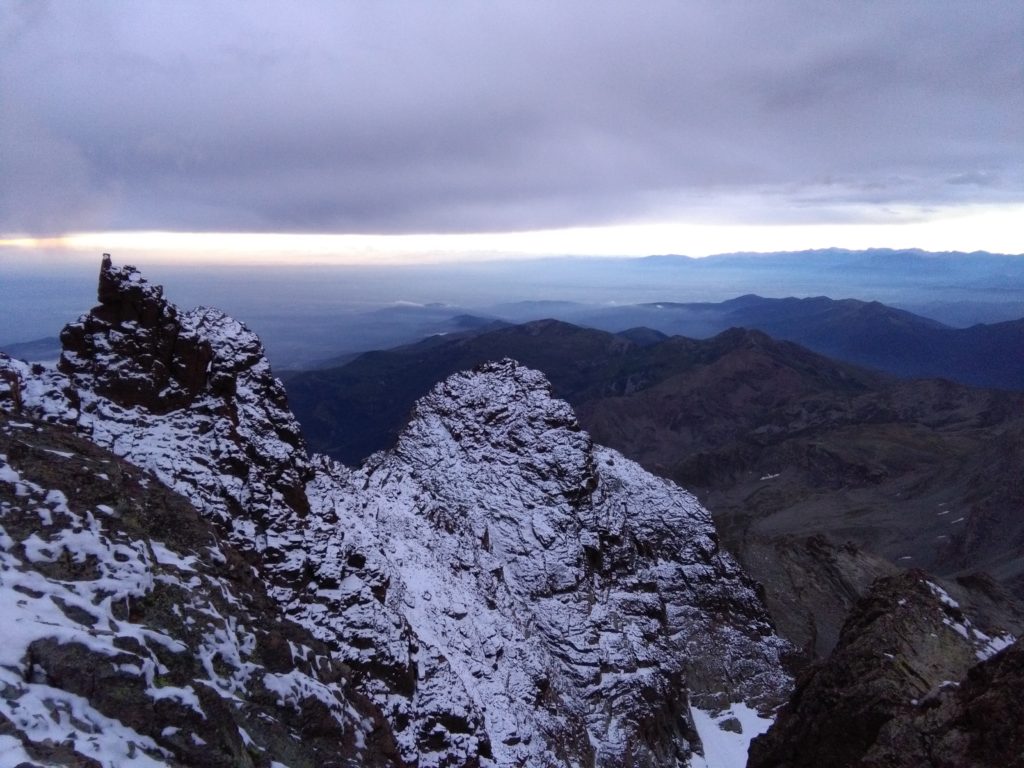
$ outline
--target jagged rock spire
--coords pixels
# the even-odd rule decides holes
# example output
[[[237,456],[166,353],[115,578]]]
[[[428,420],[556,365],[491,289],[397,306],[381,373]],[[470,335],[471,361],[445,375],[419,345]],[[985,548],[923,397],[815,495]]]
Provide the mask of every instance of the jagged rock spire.
[[[184,328],[176,308],[164,299],[162,286],[149,284],[134,266],[114,267],[109,254],[103,254],[98,285],[99,304],[77,322],[65,327],[60,337],[64,349],[59,362],[60,370],[70,375],[87,374],[95,378],[98,391],[125,406],[141,405],[154,412],[164,412],[182,407],[196,397],[208,383],[208,369],[213,356],[212,346]]]
[[[98,305],[60,333],[64,349],[57,367],[71,379],[70,400],[81,400],[81,412],[75,416],[81,428],[86,422],[95,439],[107,432],[132,435],[154,455],[148,458],[170,484],[191,495],[204,495],[207,512],[231,523],[242,549],[277,549],[268,542],[309,510],[303,487],[311,472],[299,426],[288,409],[284,388],[272,373],[259,338],[250,330],[218,310],[201,308],[184,313],[164,298],[162,287],[149,283],[134,266],[114,266],[108,253],[103,255],[98,284]],[[203,466],[184,471],[182,458],[193,453]],[[159,429],[148,423],[153,416],[167,417],[167,423]],[[118,428],[112,422],[124,419],[126,423]]]

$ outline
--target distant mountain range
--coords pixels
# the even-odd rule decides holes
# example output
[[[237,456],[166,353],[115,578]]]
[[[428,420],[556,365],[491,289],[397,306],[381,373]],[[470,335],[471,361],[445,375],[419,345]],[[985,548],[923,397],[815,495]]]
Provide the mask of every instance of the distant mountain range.
[[[750,294],[718,303],[680,303],[664,302],[618,306],[599,306],[566,302],[525,302],[495,306],[490,315],[473,315],[454,307],[405,307],[382,309],[373,314],[374,338],[400,338],[402,330],[428,329],[441,342],[448,334],[479,333],[514,323],[550,318],[614,333],[643,328],[667,335],[707,338],[734,327],[757,329],[781,340],[793,341],[826,356],[904,377],[945,378],[980,387],[1024,390],[1024,319],[959,328],[877,302],[821,297],[772,299]],[[326,368],[348,363],[357,356],[356,352],[323,358],[315,367]]]
[[[7,354],[12,357],[37,362],[54,362],[59,358],[61,350],[60,340],[56,337],[48,337],[25,342],[15,343],[0,347],[0,352]]]
[[[826,297],[771,299],[748,295],[724,302],[685,304],[659,303],[607,309],[576,317],[576,322],[611,331],[641,325],[667,333],[703,338],[733,327],[755,328],[779,339],[793,341],[830,357],[908,377],[942,377],[977,386],[1024,390],[1024,319],[955,329],[934,320],[875,302],[865,302],[853,299],[835,300]]]

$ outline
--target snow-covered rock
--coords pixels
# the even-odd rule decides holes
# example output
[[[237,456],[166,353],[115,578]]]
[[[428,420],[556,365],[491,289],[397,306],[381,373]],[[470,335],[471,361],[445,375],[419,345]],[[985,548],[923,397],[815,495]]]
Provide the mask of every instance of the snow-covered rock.
[[[213,766],[327,765],[336,760],[358,765],[395,765],[394,739],[377,709],[354,690],[347,670],[307,631],[285,620],[247,564],[185,500],[134,467],[63,429],[0,413],[0,615],[3,619],[0,665],[0,765]]]
[[[337,536],[339,550],[372,554],[374,571],[388,574],[382,607],[402,616],[431,657],[446,660],[474,714],[482,718],[498,764],[558,764],[563,758],[582,764],[671,764],[685,761],[694,742],[688,697],[712,709],[738,700],[769,707],[788,686],[778,660],[785,645],[774,635],[751,584],[718,546],[708,513],[685,491],[654,477],[613,451],[594,446],[566,403],[552,398],[544,376],[507,360],[447,379],[421,400],[393,452],[375,455],[349,481],[359,492],[332,498],[312,489],[313,510],[354,522],[358,535]],[[360,579],[356,570],[334,575],[352,588]],[[343,634],[346,619],[328,611],[325,619],[336,618]]]
[[[687,765],[699,742],[689,708],[715,713],[739,702],[765,713],[784,698],[791,684],[779,660],[788,647],[774,633],[753,584],[718,546],[710,516],[691,495],[610,450],[593,445],[566,403],[552,398],[543,375],[507,360],[451,377],[420,401],[395,450],[375,456],[356,472],[321,457],[309,458],[279,382],[273,378],[256,336],[217,310],[178,311],[130,267],[116,268],[103,261],[99,307],[64,331],[65,352],[56,370],[0,358],[0,407],[68,425],[189,497],[232,546],[245,554],[285,616],[308,629],[352,670],[353,683],[386,717],[404,761],[412,765]]]
[[[183,314],[163,298],[161,287],[148,284],[133,267],[114,267],[106,256],[100,270],[100,305],[61,332],[64,351],[55,370],[8,360],[0,365],[0,399],[5,388],[35,414],[47,420],[70,425],[96,443],[154,472],[163,483],[187,496],[222,525],[232,544],[249,553],[287,581],[300,577],[303,563],[295,557],[294,539],[308,508],[303,486],[312,475],[299,426],[288,409],[284,388],[272,375],[257,335],[217,310],[201,308]]]

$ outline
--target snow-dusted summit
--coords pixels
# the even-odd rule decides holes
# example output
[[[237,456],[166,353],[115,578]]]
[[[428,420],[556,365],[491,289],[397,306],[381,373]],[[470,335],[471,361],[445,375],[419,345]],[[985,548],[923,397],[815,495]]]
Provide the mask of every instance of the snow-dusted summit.
[[[718,549],[708,513],[688,494],[610,450],[594,446],[566,403],[552,398],[543,375],[507,360],[447,379],[421,400],[393,452],[375,455],[351,480],[361,492],[340,501],[326,495],[327,508],[356,523],[356,550],[372,552],[391,581],[382,605],[404,617],[432,657],[444,658],[457,678],[444,686],[464,690],[467,703],[482,716],[495,758],[502,764],[558,764],[560,754],[582,764],[684,764],[693,738],[686,704],[715,708],[736,700],[769,705],[787,685],[777,659],[784,645],[774,636],[751,585],[730,557]]]
[[[259,573],[282,615],[311,632],[351,671],[351,684],[371,701],[394,734],[400,760],[410,765],[613,765],[686,766],[700,746],[690,707],[720,711],[736,701],[764,711],[783,700],[791,684],[779,661],[787,646],[774,633],[752,583],[718,544],[709,515],[690,494],[649,474],[613,451],[593,445],[566,403],[552,398],[544,375],[507,360],[449,378],[419,402],[397,445],[354,472],[323,457],[307,457],[299,431],[253,333],[215,310],[178,311],[130,267],[116,268],[103,261],[99,307],[65,330],[58,370],[0,358],[0,407],[70,426],[186,495]]]

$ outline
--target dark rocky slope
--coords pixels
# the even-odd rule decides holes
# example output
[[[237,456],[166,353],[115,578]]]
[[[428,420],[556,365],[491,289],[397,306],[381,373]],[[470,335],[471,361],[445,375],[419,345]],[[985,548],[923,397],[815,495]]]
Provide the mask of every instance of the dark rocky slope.
[[[920,572],[914,571],[878,581],[849,617],[836,648],[826,662],[813,667],[803,675],[794,694],[768,733],[752,742],[749,768],[808,768],[826,765],[844,768],[856,766],[985,766],[1022,764],[1024,737],[1020,719],[1024,702],[1020,686],[1024,679],[1021,643],[991,627],[985,632],[965,616],[956,600]]]
[[[877,746],[864,762],[866,766],[904,768],[928,765],[937,768],[986,768],[990,766],[1024,767],[1024,644],[1018,640],[1015,644],[987,661],[972,667],[958,685],[946,687],[911,715],[895,718],[886,725],[885,744]]]

